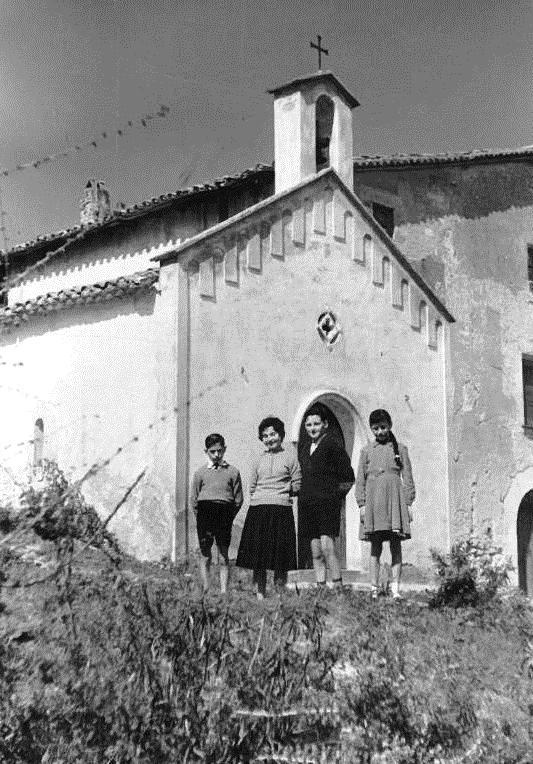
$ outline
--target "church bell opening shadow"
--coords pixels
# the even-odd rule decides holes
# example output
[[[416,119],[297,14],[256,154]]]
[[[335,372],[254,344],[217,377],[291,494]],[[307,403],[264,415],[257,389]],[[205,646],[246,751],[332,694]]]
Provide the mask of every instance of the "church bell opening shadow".
[[[298,510],[297,537],[297,563],[299,571],[300,570],[313,568],[310,544],[310,540],[302,535],[300,531],[301,524],[300,522],[299,507]],[[344,499],[342,503],[341,512],[340,535],[335,541],[335,549],[342,569],[346,567],[346,500]],[[329,418],[328,435],[334,438],[343,448],[347,448],[342,428],[337,418],[329,406],[320,401],[321,404],[327,409]],[[298,443],[298,455],[300,462],[303,453],[309,453],[311,441],[305,429],[305,422],[306,414],[304,414],[300,427]]]
[[[518,510],[517,519],[517,541],[518,563],[518,576],[520,589],[530,597],[533,597],[533,489],[523,497]]]

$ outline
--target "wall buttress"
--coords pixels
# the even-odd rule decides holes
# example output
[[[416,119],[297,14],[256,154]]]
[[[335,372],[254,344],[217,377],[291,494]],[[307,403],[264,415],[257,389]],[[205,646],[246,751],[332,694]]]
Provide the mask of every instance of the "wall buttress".
[[[215,265],[213,256],[201,260],[199,265],[200,287],[200,293],[202,296],[214,299],[215,297]]]
[[[325,205],[325,201],[323,197],[319,197],[314,201],[313,208],[313,231],[316,233],[325,234],[326,232]]]
[[[391,264],[391,288],[392,302],[393,306],[400,308],[404,308],[403,301],[403,292],[402,288],[403,274],[398,265],[393,261]]]
[[[278,216],[272,221],[270,235],[270,254],[274,257],[283,257],[282,227],[282,222],[281,217]]]
[[[305,245],[305,211],[303,205],[302,205],[293,212],[292,225],[292,240],[294,244],[301,245]]]
[[[230,284],[239,285],[239,264],[238,249],[236,244],[234,241],[231,246],[226,251],[224,265],[225,281]]]
[[[255,229],[251,232],[251,235],[247,243],[247,260],[248,268],[251,270],[260,272],[262,268],[261,248],[259,231]]]

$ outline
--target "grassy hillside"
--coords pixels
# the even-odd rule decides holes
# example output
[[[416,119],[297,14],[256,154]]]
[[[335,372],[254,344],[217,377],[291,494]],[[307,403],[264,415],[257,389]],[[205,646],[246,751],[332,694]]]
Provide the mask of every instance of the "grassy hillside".
[[[506,565],[489,540],[466,540],[437,561],[442,585],[436,595],[409,594],[403,603],[384,597],[373,603],[366,592],[306,589],[275,592],[263,603],[256,602],[247,573],[233,571],[230,596],[200,596],[195,566],[148,565],[127,558],[78,490],[52,465],[40,489],[28,488],[16,513],[0,509],[0,762],[53,764],[155,764],[161,762],[245,762],[366,763],[469,762],[501,764],[533,761],[533,624],[531,604],[517,593],[502,588]]]
[[[230,597],[200,596],[193,570],[142,564],[129,560],[114,563],[102,551],[75,545],[69,568],[58,571],[55,546],[26,534],[11,559],[3,564],[7,587],[2,591],[0,699],[0,755],[5,762],[234,762],[531,762],[533,733],[533,626],[527,602],[515,595],[475,608],[428,608],[427,598],[412,596],[400,604],[384,598],[373,604],[364,592],[303,591],[274,594],[262,604],[255,602],[247,575],[234,574]]]

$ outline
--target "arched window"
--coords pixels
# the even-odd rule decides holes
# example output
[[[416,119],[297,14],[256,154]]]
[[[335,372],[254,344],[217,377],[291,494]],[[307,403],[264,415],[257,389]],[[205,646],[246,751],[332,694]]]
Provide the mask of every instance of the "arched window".
[[[333,124],[334,112],[334,105],[332,100],[326,95],[322,95],[317,99],[316,106],[316,170],[317,172],[330,166],[330,144]]]
[[[34,427],[33,448],[33,466],[35,470],[42,465],[44,441],[44,423],[42,418],[38,418],[35,422]]]

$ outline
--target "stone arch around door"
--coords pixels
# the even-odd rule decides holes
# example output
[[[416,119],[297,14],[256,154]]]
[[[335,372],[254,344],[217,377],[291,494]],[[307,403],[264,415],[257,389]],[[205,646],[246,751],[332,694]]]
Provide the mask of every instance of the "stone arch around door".
[[[332,414],[333,429],[339,433],[339,437],[350,457],[353,468],[356,473],[360,449],[367,441],[366,431],[354,401],[349,394],[333,389],[323,389],[314,392],[303,399],[295,415],[291,430],[291,439],[296,448],[300,440],[305,414],[313,404],[318,403],[325,405]],[[356,502],[354,488],[347,495],[345,502],[345,510],[343,514],[343,522],[340,551],[345,559],[341,560],[347,569],[360,569],[362,565],[361,544],[358,539],[359,525],[359,513]]]
[[[529,490],[525,495],[519,505],[517,516],[517,523],[516,527],[517,533],[518,583],[520,589],[529,596],[533,598],[533,490]]]
[[[509,578],[512,585],[519,586],[519,547],[518,527],[520,507],[528,495],[533,489],[533,465],[518,473],[514,477],[503,501],[503,511],[498,522],[495,523],[495,537],[498,543],[502,544],[504,554],[510,557],[514,569],[510,573]],[[525,529],[521,527],[520,544]],[[522,508],[521,519],[522,524],[522,514],[526,511]],[[529,592],[531,597],[533,592]]]

